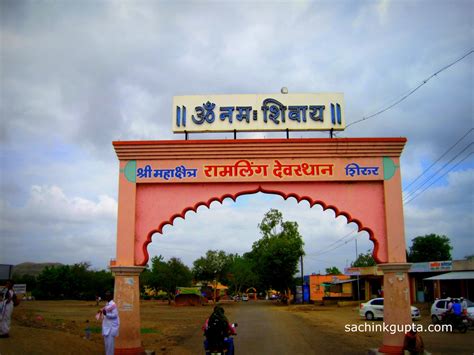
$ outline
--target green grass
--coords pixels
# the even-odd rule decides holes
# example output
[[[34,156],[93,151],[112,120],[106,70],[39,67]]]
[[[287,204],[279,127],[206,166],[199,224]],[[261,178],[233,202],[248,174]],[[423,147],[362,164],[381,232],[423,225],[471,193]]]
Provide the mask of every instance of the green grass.
[[[158,330],[150,328],[141,328],[141,334],[147,334],[158,333]]]

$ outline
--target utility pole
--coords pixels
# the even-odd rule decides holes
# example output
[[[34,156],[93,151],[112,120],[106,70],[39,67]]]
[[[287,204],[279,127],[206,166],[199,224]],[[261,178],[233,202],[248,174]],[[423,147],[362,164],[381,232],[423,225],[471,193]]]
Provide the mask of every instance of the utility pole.
[[[302,304],[304,304],[304,279],[303,262],[303,255],[300,256],[301,272],[301,279],[302,295]]]
[[[359,273],[357,273],[357,299],[359,302],[360,298],[360,292],[359,277]],[[356,259],[355,259],[356,261],[358,257],[357,240],[357,236],[355,239],[355,247]]]

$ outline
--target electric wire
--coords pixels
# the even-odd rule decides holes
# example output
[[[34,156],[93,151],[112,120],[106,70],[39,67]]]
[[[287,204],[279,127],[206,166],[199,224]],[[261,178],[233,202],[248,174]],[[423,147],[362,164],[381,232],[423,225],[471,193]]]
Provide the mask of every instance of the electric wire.
[[[474,153],[471,152],[448,170],[432,182],[422,190],[416,194],[417,191],[442,170],[453,161],[474,144],[472,142],[465,147],[465,148],[439,169],[428,179],[421,185],[415,190],[415,194],[407,197],[408,201],[404,202],[404,204],[407,204],[414,200],[435,183],[447,174],[458,166],[469,157]],[[355,235],[351,238],[343,242],[341,241],[350,236],[357,231],[352,231],[328,245],[326,248],[316,253],[308,254],[304,257],[308,257],[311,259],[316,259],[315,257],[325,254],[340,248],[347,244],[356,238],[357,236]],[[463,136],[460,140],[462,140]],[[341,244],[337,244],[341,242]]]
[[[309,256],[305,255],[304,257],[306,260],[306,258],[317,261],[323,262],[329,265],[330,264],[332,264],[336,261],[332,260],[321,259],[317,257]]]
[[[346,126],[346,129],[353,125],[364,121],[379,115],[387,111],[400,103],[406,99],[413,94],[430,80],[445,70],[446,70],[474,52],[472,48],[471,50],[453,62],[445,66],[434,73],[425,79],[418,85],[393,103],[386,107],[380,110],[373,114],[351,123]]]
[[[443,71],[454,65],[466,57],[474,52],[474,50],[472,50],[467,53],[455,61],[447,65],[434,73],[413,89],[409,91],[389,106],[369,116],[365,117],[346,126],[346,129],[352,125],[367,120],[385,112],[405,100],[433,78]],[[456,155],[426,180],[415,190],[407,195],[404,200],[409,199],[403,203],[408,204],[419,196],[430,187],[472,155],[473,152],[470,153],[427,186],[417,194],[416,192],[434,177],[442,170],[466,150],[474,144],[472,142]],[[325,249],[313,254],[307,254],[305,257],[316,260],[316,256],[325,254],[344,246],[355,239],[356,235],[340,244],[336,245],[336,244],[344,239],[354,233],[354,231],[352,231],[341,238],[330,244]],[[406,190],[411,186],[425,174],[439,161],[447,154],[469,134],[474,130],[474,128],[471,128],[444,153],[404,189]],[[332,244],[336,246],[331,248]],[[332,134],[337,137],[336,133]]]
[[[473,154],[473,152],[471,152],[467,155],[442,175],[440,176],[416,195],[414,196],[409,200],[403,203],[406,205],[415,199],[419,196],[426,190],[430,187],[440,179],[459,165]]]
[[[405,196],[404,196],[403,200],[407,200],[411,198],[412,196],[416,194],[417,191],[427,183],[441,171],[446,167],[458,157],[474,144],[472,141],[470,144],[469,144],[462,150],[452,158],[434,173],[419,186],[418,185],[417,189],[409,193]]]
[[[352,234],[356,232],[357,231],[351,231],[342,237],[336,240],[330,244],[325,247],[328,248],[342,240],[346,238],[347,237],[351,236]]]
[[[439,161],[448,153],[459,143],[469,134],[474,130],[474,128],[472,128],[468,131],[460,138],[445,152],[434,162],[418,176],[418,177],[405,187],[405,191],[409,189],[410,187],[426,173]]]
[[[319,256],[330,252],[343,246],[347,244],[356,238],[358,236],[353,236],[353,237],[345,241],[341,245],[337,245],[334,247],[329,249],[323,250],[317,253],[309,255],[314,257],[316,256]]]
[[[323,249],[318,251],[318,252],[311,254],[307,254],[307,256],[315,256],[320,254],[320,253],[325,251],[329,249],[334,245],[340,242],[344,239],[350,236],[357,231],[350,231],[350,232],[328,245]],[[343,244],[339,246],[343,246],[345,244]],[[333,248],[332,250],[334,250]]]

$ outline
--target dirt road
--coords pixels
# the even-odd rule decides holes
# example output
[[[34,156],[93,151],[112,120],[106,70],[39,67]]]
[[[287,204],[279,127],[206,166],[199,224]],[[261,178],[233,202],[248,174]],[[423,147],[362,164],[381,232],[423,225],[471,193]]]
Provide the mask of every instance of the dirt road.
[[[267,302],[253,302],[243,303],[228,308],[226,314],[231,322],[238,322],[237,335],[234,339],[236,353],[243,354],[270,354],[274,355],[299,354],[363,354],[367,353],[367,348],[363,347],[359,349],[355,348],[353,342],[347,343],[342,339],[328,338],[329,332],[292,312],[287,312],[284,306],[280,312],[274,304]],[[183,343],[181,349],[184,353],[195,354],[202,345],[203,338],[202,332],[198,330],[189,340]]]
[[[274,303],[262,302],[241,302],[237,304],[224,305],[229,321],[239,323],[234,341],[237,354],[270,354],[274,355],[299,354],[367,354],[368,349],[378,348],[382,343],[382,332],[350,333],[344,332],[344,326],[349,323],[361,324],[366,322],[358,316],[357,308],[347,307],[340,308],[332,306],[325,307],[308,305],[300,306],[279,306]],[[470,339],[472,335],[456,333],[423,333],[423,338],[428,351],[434,355],[443,354],[473,354],[474,345]],[[201,331],[198,327],[176,346],[169,354],[198,354],[202,349],[203,336]],[[425,327],[430,324],[428,315],[422,323]],[[372,323],[381,324],[382,320]]]
[[[236,354],[366,354],[368,349],[379,347],[382,343],[382,331],[347,333],[344,325],[369,323],[380,324],[383,321],[367,322],[359,317],[357,306],[341,307],[334,305],[299,305],[281,306],[275,302],[260,301],[256,302],[222,303],[230,321],[239,323],[238,334],[235,338]],[[36,301],[24,302],[14,310],[10,338],[0,340],[0,355],[30,354],[35,355],[84,355],[103,354],[104,348],[100,325],[94,318],[97,307],[94,302],[76,301]],[[156,355],[185,355],[203,354],[203,338],[201,327],[204,321],[212,312],[213,304],[200,307],[178,307],[155,301],[143,301],[141,305],[141,337],[144,349],[155,351]],[[472,329],[466,334],[446,332],[422,334],[426,349],[434,355],[455,354],[473,354]],[[416,323],[426,326],[430,324],[429,304],[421,308],[422,320]],[[84,339],[84,328],[88,319],[93,330],[91,341]]]
[[[327,339],[326,334],[316,331],[314,326],[311,325],[303,319],[287,312],[275,312],[275,308],[272,304],[264,303],[252,303],[244,305],[238,309],[239,333],[236,340],[236,348],[239,349],[239,353],[246,354],[313,354],[317,353],[326,354],[343,353],[339,347],[335,348],[335,344]]]

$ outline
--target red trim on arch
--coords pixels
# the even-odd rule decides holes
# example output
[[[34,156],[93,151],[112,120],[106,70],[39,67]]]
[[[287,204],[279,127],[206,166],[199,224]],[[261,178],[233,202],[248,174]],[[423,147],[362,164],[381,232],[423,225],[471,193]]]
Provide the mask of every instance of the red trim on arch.
[[[311,142],[332,143],[348,143],[352,142],[356,143],[367,142],[387,142],[406,143],[407,139],[403,137],[391,137],[363,138],[357,137],[359,138],[292,138],[288,139],[280,138],[254,139],[238,139],[234,140],[228,139],[211,139],[189,140],[165,140],[131,141],[112,141],[113,146],[153,145],[174,145],[178,144],[182,145],[193,144],[238,144],[236,145],[245,144],[249,144],[284,143],[307,143]]]

